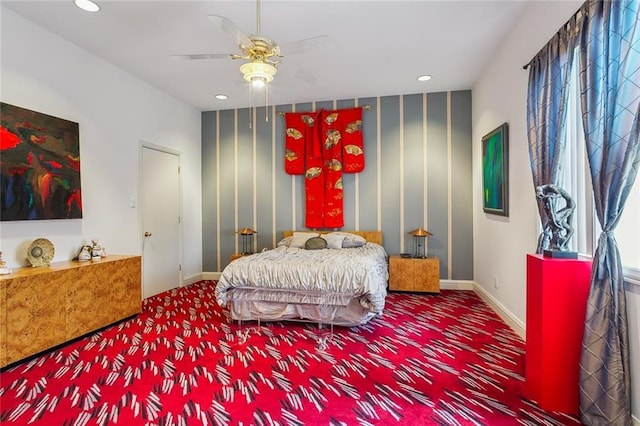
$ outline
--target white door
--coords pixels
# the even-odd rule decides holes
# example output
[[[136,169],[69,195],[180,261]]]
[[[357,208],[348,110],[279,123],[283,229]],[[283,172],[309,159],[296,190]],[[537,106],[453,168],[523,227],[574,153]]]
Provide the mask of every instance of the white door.
[[[141,185],[140,203],[141,209],[143,240],[143,297],[146,298],[180,286],[180,200],[179,155],[175,153],[164,151],[160,148],[142,146]]]

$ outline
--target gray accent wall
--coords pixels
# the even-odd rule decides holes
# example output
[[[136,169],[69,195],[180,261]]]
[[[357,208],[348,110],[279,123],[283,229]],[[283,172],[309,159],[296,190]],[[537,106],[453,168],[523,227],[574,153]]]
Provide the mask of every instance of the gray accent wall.
[[[203,272],[220,272],[228,263],[231,255],[241,251],[242,241],[236,230],[243,227],[250,227],[259,232],[253,237],[253,251],[273,248],[285,230],[304,230],[304,176],[291,176],[284,172],[284,144],[285,124],[281,113],[368,106],[363,113],[365,168],[360,174],[343,174],[345,230],[382,230],[385,250],[390,254],[414,251],[414,240],[407,233],[422,225],[435,235],[426,239],[426,254],[440,258],[441,279],[458,280],[473,280],[471,90],[316,102],[255,108],[252,115],[248,109],[202,112],[203,238]]]

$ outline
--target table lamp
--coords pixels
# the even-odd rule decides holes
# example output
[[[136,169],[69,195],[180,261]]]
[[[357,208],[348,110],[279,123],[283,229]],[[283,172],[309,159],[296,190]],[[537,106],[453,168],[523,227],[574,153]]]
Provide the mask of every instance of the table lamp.
[[[434,235],[423,228],[420,227],[408,233],[414,237],[415,249],[414,258],[422,258],[422,259],[426,258],[425,251],[425,241],[426,237]]]
[[[258,232],[250,228],[246,227],[239,230],[238,232],[242,237],[242,254],[244,255],[248,254],[252,254],[252,245],[250,239],[253,235]]]

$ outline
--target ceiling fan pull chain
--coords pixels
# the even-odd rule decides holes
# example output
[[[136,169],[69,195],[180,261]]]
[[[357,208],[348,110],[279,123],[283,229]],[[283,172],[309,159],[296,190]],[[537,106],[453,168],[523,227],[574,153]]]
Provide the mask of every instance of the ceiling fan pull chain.
[[[265,85],[265,122],[269,122],[268,113],[268,85]]]
[[[251,130],[252,126],[252,117],[253,113],[252,100],[252,86],[253,86],[250,82],[249,87],[249,127]]]

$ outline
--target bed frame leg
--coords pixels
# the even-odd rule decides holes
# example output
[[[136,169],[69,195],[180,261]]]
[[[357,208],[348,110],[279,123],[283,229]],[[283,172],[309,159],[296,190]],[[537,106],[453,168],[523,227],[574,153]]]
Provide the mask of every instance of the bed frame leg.
[[[321,335],[323,323],[321,320],[318,324],[318,348],[321,352],[327,350],[333,338],[334,330],[334,326],[333,322],[329,322],[329,335],[325,336]]]

